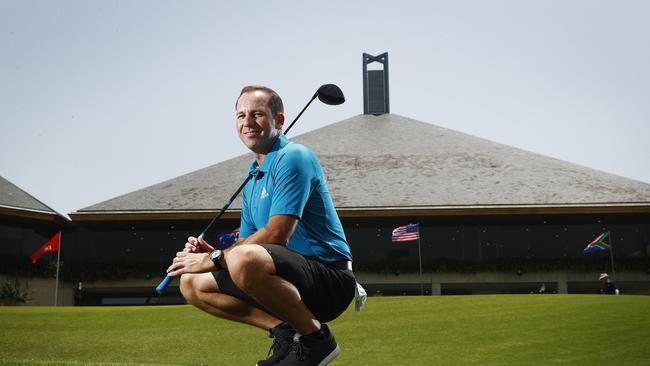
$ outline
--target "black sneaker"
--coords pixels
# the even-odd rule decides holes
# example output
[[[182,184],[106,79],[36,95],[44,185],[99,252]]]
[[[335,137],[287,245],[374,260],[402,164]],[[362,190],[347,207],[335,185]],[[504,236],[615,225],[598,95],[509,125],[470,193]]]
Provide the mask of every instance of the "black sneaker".
[[[261,360],[256,363],[256,366],[268,366],[277,364],[281,360],[289,353],[296,331],[286,323],[282,323],[281,325],[273,328],[269,331],[269,337],[274,339],[270,349],[266,360]]]
[[[338,356],[340,349],[333,335],[326,324],[322,324],[322,330],[323,334],[319,337],[314,335],[304,336],[300,336],[291,346],[291,352],[281,361],[276,366],[323,366],[328,364]]]

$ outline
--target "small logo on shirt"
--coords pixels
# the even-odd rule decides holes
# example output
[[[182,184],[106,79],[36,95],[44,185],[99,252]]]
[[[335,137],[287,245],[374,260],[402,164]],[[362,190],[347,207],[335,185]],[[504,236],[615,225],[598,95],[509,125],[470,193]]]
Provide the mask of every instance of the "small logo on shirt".
[[[263,187],[260,195],[260,199],[264,199],[268,197],[269,195],[265,188],[266,187]]]

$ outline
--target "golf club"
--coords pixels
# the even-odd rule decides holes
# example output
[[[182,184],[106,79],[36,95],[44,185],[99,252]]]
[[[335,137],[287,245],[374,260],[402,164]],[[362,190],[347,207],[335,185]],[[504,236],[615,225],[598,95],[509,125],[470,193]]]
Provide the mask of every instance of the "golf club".
[[[285,136],[292,127],[301,116],[314,99],[318,98],[322,103],[330,105],[339,105],[345,102],[345,98],[341,89],[337,86],[333,84],[324,84],[318,89],[305,106],[295,118],[285,131]],[[216,224],[218,221],[250,180],[252,176],[249,174],[233,195],[230,198],[223,207],[208,225],[204,231],[200,234],[199,239],[204,238],[210,238],[215,236],[217,228]],[[169,285],[174,278],[170,276],[166,276],[156,288],[156,292],[161,295]]]

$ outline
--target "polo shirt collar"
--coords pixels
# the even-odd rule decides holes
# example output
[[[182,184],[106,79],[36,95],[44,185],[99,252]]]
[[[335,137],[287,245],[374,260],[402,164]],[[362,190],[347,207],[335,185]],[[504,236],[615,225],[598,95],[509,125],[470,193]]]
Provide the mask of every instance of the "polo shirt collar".
[[[253,161],[249,168],[249,174],[256,175],[258,171],[267,172],[278,151],[283,148],[291,142],[284,134],[280,134],[269,151],[266,155],[261,167],[260,166],[258,170],[258,165],[257,160]]]

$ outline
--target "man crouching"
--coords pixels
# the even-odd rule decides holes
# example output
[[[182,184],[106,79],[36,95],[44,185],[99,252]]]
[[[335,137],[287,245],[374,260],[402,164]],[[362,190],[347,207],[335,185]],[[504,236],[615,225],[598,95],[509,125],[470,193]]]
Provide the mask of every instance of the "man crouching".
[[[181,275],[181,293],[191,304],[215,316],[255,326],[268,331],[273,340],[269,359],[257,361],[257,366],[278,365],[326,365],[338,355],[340,350],[331,331],[325,323],[337,318],[348,306],[354,296],[356,281],[351,269],[352,256],[340,221],[335,210],[320,163],[314,153],[305,146],[291,142],[282,133],[284,118],[282,99],[272,90],[261,86],[248,86],[243,88],[236,103],[236,126],[240,139],[253,153],[255,158],[247,172],[252,176],[244,188],[239,239],[234,245],[222,251],[202,240],[190,236],[183,252],[178,253],[167,273],[172,276]]]

